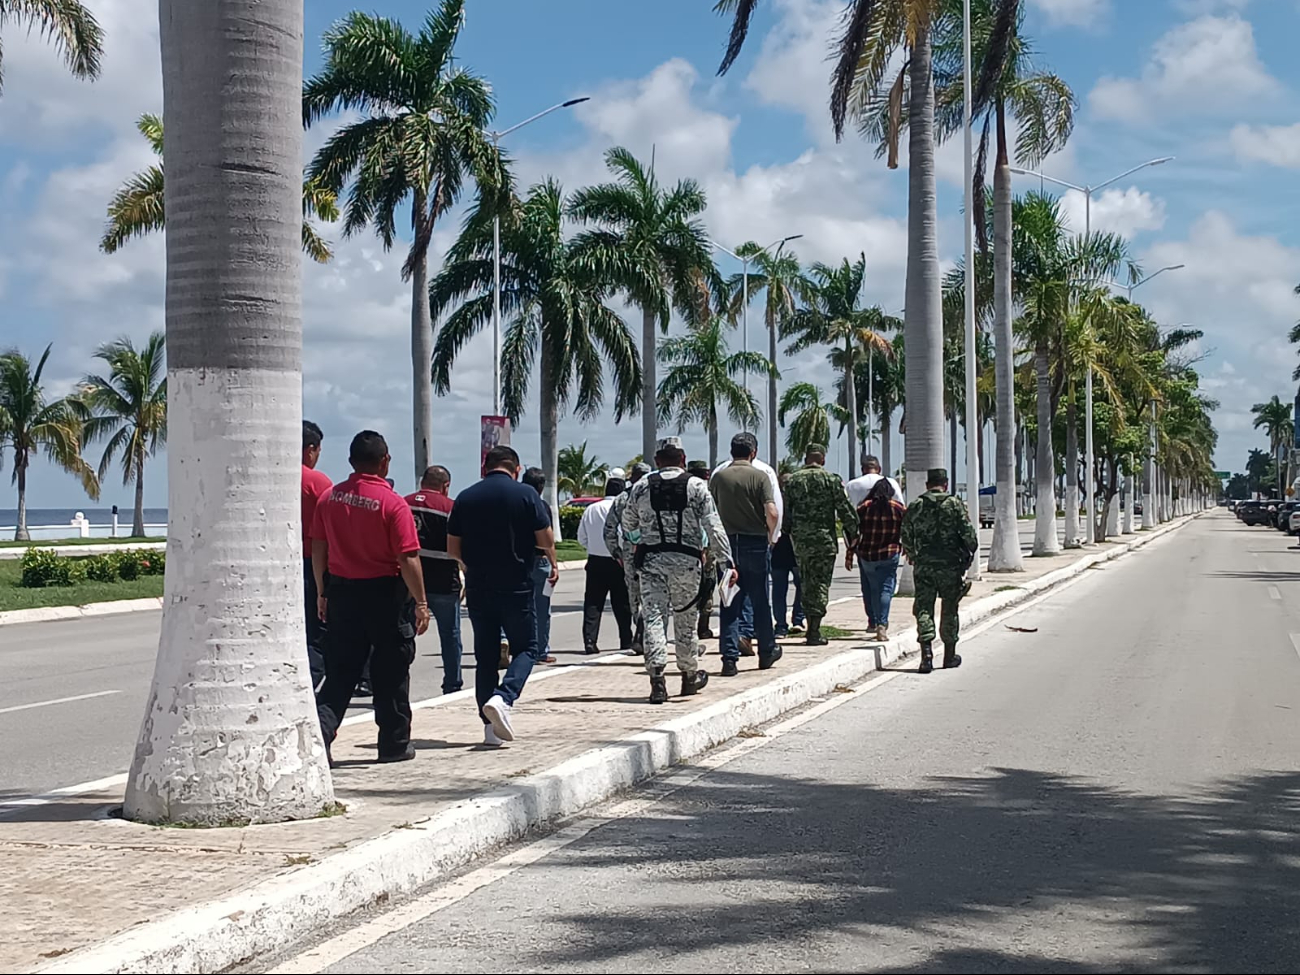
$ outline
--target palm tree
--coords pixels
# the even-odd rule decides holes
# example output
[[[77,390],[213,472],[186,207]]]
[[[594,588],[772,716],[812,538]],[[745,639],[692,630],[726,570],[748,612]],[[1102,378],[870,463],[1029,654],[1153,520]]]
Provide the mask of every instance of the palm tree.
[[[668,369],[659,385],[657,402],[659,423],[668,424],[675,416],[679,433],[691,424],[701,424],[707,432],[709,445],[709,463],[711,470],[718,463],[719,414],[724,412],[732,422],[743,429],[757,425],[761,414],[758,402],[739,378],[750,372],[769,375],[772,371],[768,359],[760,353],[751,351],[729,352],[724,332],[725,324],[723,318],[715,317],[706,324],[689,330],[686,334],[668,339],[659,348],[658,359]]]
[[[567,492],[570,497],[584,496],[600,489],[606,467],[596,456],[586,456],[587,440],[577,447],[571,444],[558,451],[557,482],[558,490]]]
[[[302,0],[162,0],[160,12],[163,89],[169,145],[166,315],[170,444],[168,453],[169,533],[164,607],[156,668],[126,786],[124,815],[131,820],[208,825],[314,818],[333,805],[333,789],[304,656],[298,454],[301,443],[301,127],[292,124],[301,95],[303,44]]]
[[[146,457],[154,455],[159,447],[166,442],[167,422],[167,390],[164,361],[165,335],[155,330],[141,349],[137,350],[129,338],[124,337],[101,346],[95,356],[109,365],[109,376],[89,375],[83,381],[80,396],[93,415],[85,423],[85,441],[89,443],[101,438],[108,438],[98,469],[98,478],[102,482],[116,456],[121,455],[124,485],[136,481],[132,536],[144,537],[144,469]]]
[[[597,416],[605,398],[603,359],[612,367],[616,420],[634,411],[641,382],[634,339],[624,320],[604,303],[614,294],[613,284],[582,258],[576,242],[563,238],[566,200],[559,184],[552,179],[533,187],[523,201],[512,204],[501,220],[501,305],[507,324],[502,346],[503,409],[514,423],[523,414],[532,380],[538,381],[541,464],[547,475],[546,493],[554,511],[558,476],[558,426],[560,411],[572,401],[576,414],[586,421]],[[450,390],[452,365],[468,341],[491,322],[493,295],[493,241],[491,208],[479,208],[471,217],[429,292],[429,303],[436,316],[456,306],[439,330],[432,358],[433,383],[440,395]]]
[[[774,253],[761,248],[755,241],[748,241],[735,251],[742,258],[749,258],[751,266],[748,276],[748,293],[752,297],[761,291],[764,295],[764,321],[768,337],[770,363],[776,363],[778,333],[802,301],[808,301],[812,285],[802,269],[797,255],[784,250],[784,243]],[[778,372],[769,369],[767,413],[769,424],[769,453],[774,462],[778,455],[778,425],[775,420],[778,410]],[[744,292],[742,285],[743,274],[736,274],[726,283],[732,297],[730,312],[734,320],[739,314]]]
[[[1034,68],[1031,45],[1022,33],[1023,8],[1018,0],[972,0],[972,61],[979,73],[972,94],[974,124],[982,124],[972,197],[982,204],[991,127],[995,134],[993,213],[994,235],[992,328],[996,345],[997,463],[994,534],[988,557],[990,571],[1023,571],[1015,507],[1015,399],[1012,272],[1012,194],[1008,139],[1008,114],[1017,122],[1016,158],[1021,166],[1034,166],[1065,144],[1073,128],[1075,99],[1068,85],[1057,76]],[[935,33],[935,69],[938,92],[938,124],[942,139],[964,128],[962,0],[945,0],[944,14]],[[982,251],[987,249],[985,209],[981,204],[974,213]]]
[[[860,308],[865,270],[865,253],[853,264],[846,258],[834,266],[819,262],[810,267],[811,288],[808,296],[812,299],[808,307],[799,310],[785,322],[783,337],[796,336],[786,351],[791,356],[819,343],[833,346],[833,363],[840,368],[847,415],[856,419],[858,414],[854,376],[857,362],[863,353],[890,355],[894,349],[883,333],[884,328],[893,328],[897,320],[889,317],[877,306]],[[858,468],[856,435],[849,438],[849,475],[853,477]]]
[[[1275,393],[1267,402],[1254,404],[1250,410],[1254,415],[1253,428],[1264,430],[1269,439],[1270,453],[1276,459],[1279,497],[1285,496],[1284,478],[1285,462],[1283,451],[1287,445],[1293,441],[1294,431],[1292,412],[1292,404],[1282,402]]]
[[[341,127],[317,153],[308,170],[309,178],[339,196],[351,181],[342,230],[347,237],[373,225],[386,250],[396,243],[398,210],[410,199],[412,239],[401,274],[412,286],[412,347],[414,464],[417,480],[429,463],[433,419],[430,366],[433,350],[433,322],[427,298],[429,287],[428,254],[436,221],[458,203],[469,177],[477,181],[482,200],[490,206],[503,202],[508,182],[500,156],[484,130],[495,110],[488,82],[454,64],[454,47],[464,23],[465,0],[443,0],[416,34],[392,19],[353,11],[327,31],[324,38],[325,67],[303,87],[303,117],[309,126],[337,109],[361,115]]]
[[[606,153],[605,162],[615,181],[578,190],[569,204],[570,216],[599,226],[580,235],[577,242],[584,261],[615,281],[642,313],[641,358],[642,453],[653,457],[657,439],[656,326],[666,334],[671,310],[675,307],[692,324],[708,318],[710,287],[718,284],[707,235],[699,218],[706,206],[705,194],[694,180],[681,180],[669,191],[660,186],[654,173],[625,149],[617,146]]]
[[[1272,458],[1268,452],[1253,447],[1249,453],[1246,468],[1249,480],[1249,489],[1251,493],[1262,493],[1265,479],[1271,475],[1274,464]]]
[[[99,497],[99,484],[92,469],[81,456],[84,412],[82,405],[75,396],[48,400],[42,382],[43,374],[52,346],[47,346],[34,368],[29,360],[15,349],[0,355],[0,462],[7,446],[12,452],[12,480],[17,485],[18,499],[15,541],[29,540],[26,517],[27,473],[34,455],[41,451],[55,464],[78,477],[91,500]]]
[[[779,409],[779,421],[785,425],[788,414],[795,413],[787,428],[786,445],[792,460],[801,461],[809,445],[820,444],[829,447],[831,415],[837,411],[833,404],[823,402],[820,388],[810,382],[797,382],[788,387],[782,397]]]
[[[833,47],[830,103],[832,126],[837,138],[842,136],[846,118],[854,114],[870,132],[882,113],[889,120],[884,141],[890,168],[897,168],[899,131],[905,113],[909,129],[909,169],[908,258],[905,305],[907,421],[905,444],[908,489],[914,496],[924,490],[925,471],[943,464],[942,320],[938,250],[935,156],[935,92],[932,68],[934,24],[941,7],[940,0],[850,0]],[[744,44],[758,0],[717,0],[716,11],[733,14],[729,43],[718,73],[725,73],[735,61]],[[904,63],[896,76],[888,75],[900,59]],[[908,57],[899,59],[894,56],[905,49]]]
[[[74,76],[80,79],[91,80],[98,78],[103,50],[104,33],[90,10],[78,0],[0,0],[0,27],[16,23],[49,39]],[[2,88],[2,73],[0,73],[0,88]]]
[[[145,113],[137,121],[137,128],[149,143],[159,162],[132,176],[114,195],[107,208],[108,219],[99,247],[102,252],[112,254],[132,238],[163,230],[165,225],[163,149],[163,120],[155,114]],[[316,181],[305,178],[303,186],[302,250],[317,263],[326,263],[332,256],[328,242],[320,236],[309,218],[314,216],[331,223],[338,218],[337,197]]]

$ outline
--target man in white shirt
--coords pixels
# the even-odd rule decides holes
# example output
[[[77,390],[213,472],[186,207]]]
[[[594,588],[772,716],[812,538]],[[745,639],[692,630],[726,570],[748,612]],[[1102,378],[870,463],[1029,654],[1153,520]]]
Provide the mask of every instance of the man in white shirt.
[[[587,551],[583,617],[584,653],[598,654],[598,637],[607,596],[610,600],[620,633],[620,649],[631,650],[633,642],[632,614],[623,566],[612,556],[604,538],[606,522],[616,499],[624,491],[625,481],[620,477],[611,477],[607,480],[604,499],[586,507],[578,527],[577,540]]]
[[[865,500],[871,488],[883,475],[879,459],[873,455],[863,456],[862,463],[863,476],[849,481],[845,486],[851,503],[855,509]],[[906,503],[899,483],[893,477],[887,479],[893,489],[895,497],[900,501]]]

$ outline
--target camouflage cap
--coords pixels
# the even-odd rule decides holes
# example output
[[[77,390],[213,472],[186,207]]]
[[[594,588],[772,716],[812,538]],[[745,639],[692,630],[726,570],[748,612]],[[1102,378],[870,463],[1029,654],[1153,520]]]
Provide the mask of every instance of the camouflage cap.
[[[657,443],[656,450],[660,452],[667,450],[683,450],[683,445],[680,437],[676,436],[669,436],[660,439]]]
[[[707,461],[703,460],[693,460],[688,462],[686,468],[687,472],[694,474],[698,473],[706,476],[711,472]]]
[[[827,453],[827,449],[826,445],[818,443],[811,443],[806,447],[805,454],[819,454],[824,455]]]
[[[927,471],[927,484],[947,483],[949,479],[948,471],[943,468],[934,468]]]

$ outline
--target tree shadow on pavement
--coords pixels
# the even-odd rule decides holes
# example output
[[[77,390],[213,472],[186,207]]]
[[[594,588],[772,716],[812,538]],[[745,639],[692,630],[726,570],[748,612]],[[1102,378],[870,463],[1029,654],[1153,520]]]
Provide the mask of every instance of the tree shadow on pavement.
[[[814,970],[961,972],[1300,972],[1300,773],[1262,773],[1215,783],[1199,794],[1175,797],[1149,796],[1103,787],[1083,779],[1021,769],[994,769],[986,776],[929,779],[918,789],[899,790],[719,771],[666,798],[644,819],[617,820],[592,833],[547,869],[581,872],[610,866],[627,872],[616,899],[583,914],[560,909],[546,918],[569,928],[569,936],[537,940],[522,964],[612,970],[630,955],[684,958],[757,957]]]

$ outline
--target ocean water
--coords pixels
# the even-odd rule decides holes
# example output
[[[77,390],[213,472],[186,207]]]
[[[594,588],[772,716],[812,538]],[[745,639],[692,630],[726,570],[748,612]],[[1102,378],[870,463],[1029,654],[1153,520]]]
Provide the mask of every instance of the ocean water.
[[[32,540],[41,540],[74,537],[77,531],[70,525],[77,512],[81,512],[91,524],[90,533],[91,537],[109,537],[112,533],[112,508],[89,507],[75,508],[40,508],[28,506],[27,521]],[[145,507],[144,512],[147,535],[163,537],[166,533],[167,509]],[[12,537],[16,525],[17,511],[11,508],[0,508],[0,540]],[[132,525],[133,511],[128,507],[118,507],[119,536],[129,535]]]

